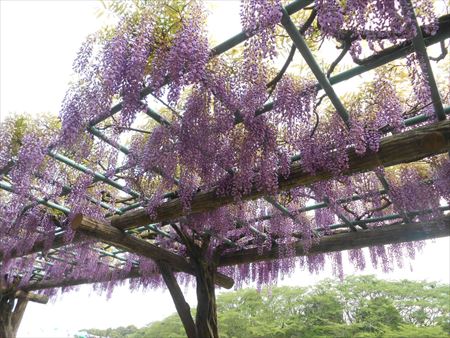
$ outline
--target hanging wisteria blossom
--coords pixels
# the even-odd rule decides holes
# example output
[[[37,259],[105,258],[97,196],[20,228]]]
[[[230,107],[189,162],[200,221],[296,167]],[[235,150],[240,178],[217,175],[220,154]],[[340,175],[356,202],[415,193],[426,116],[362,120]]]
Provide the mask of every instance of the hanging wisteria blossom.
[[[176,293],[176,283],[197,283],[199,301],[196,324],[197,337],[217,337],[214,285],[229,287],[254,281],[259,289],[293,273],[299,267],[316,274],[330,264],[334,274],[343,279],[345,256],[358,270],[367,267],[365,245],[373,266],[389,271],[410,259],[423,247],[422,239],[444,236],[449,224],[450,178],[448,108],[443,105],[450,89],[440,77],[436,82],[430,60],[446,58],[445,44],[440,57],[428,58],[426,46],[444,40],[448,16],[440,17],[431,0],[347,0],[296,1],[288,5],[278,0],[243,0],[240,5],[241,34],[211,49],[207,5],[200,0],[182,1],[162,0],[125,5],[117,24],[89,36],[80,49],[73,64],[74,78],[64,97],[58,117],[46,117],[35,120],[25,115],[12,116],[0,122],[0,288],[41,292],[52,297],[56,287],[64,286],[66,291],[79,284],[96,283],[95,288],[108,296],[128,278],[131,289],[167,286]],[[331,63],[327,54],[334,54],[333,43],[342,51]],[[349,79],[368,71],[360,80]],[[334,86],[347,79],[349,86]],[[377,238],[368,243],[364,235]],[[351,60],[359,64],[350,70]]]

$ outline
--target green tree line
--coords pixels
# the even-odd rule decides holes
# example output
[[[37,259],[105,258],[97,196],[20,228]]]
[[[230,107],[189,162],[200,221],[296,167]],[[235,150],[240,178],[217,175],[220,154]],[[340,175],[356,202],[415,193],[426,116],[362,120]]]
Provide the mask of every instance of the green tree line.
[[[403,338],[430,337],[449,337],[450,329],[450,294],[449,285],[435,283],[404,280],[400,281],[387,281],[378,279],[373,276],[349,276],[342,281],[327,279],[312,287],[276,287],[259,291],[252,289],[245,289],[221,294],[217,297],[219,329],[220,335],[225,338],[258,337],[391,337]],[[154,322],[140,329],[132,326],[103,330],[93,329],[87,330],[90,334],[112,338],[185,337],[184,330],[176,313],[161,321]]]

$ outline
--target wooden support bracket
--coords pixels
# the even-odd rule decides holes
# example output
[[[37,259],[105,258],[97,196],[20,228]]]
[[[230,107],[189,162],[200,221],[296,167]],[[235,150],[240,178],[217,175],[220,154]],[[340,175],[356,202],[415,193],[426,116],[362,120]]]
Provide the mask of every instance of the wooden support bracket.
[[[100,222],[85,216],[78,214],[74,219],[71,224],[72,229],[82,232],[91,237],[112,245],[151,259],[157,262],[167,262],[174,270],[187,273],[195,276],[195,269],[187,260],[180,256],[156,246],[144,240],[131,236],[116,228],[108,224]],[[233,279],[216,271],[216,284],[225,288],[230,289],[234,283]]]
[[[34,293],[28,292],[21,290],[19,290],[14,293],[14,297],[17,298],[21,299],[25,299],[29,301],[38,303],[43,304],[47,304],[49,300],[48,296]]]

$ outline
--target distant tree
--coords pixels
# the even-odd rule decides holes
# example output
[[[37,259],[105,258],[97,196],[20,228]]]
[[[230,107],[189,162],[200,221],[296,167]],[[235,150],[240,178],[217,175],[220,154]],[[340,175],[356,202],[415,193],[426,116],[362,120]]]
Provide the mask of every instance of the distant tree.
[[[399,312],[391,300],[385,297],[379,297],[372,299],[368,300],[362,307],[357,310],[356,317],[356,322],[362,325],[368,331],[379,331],[381,326],[386,326],[390,328],[396,329],[403,321],[401,316]]]
[[[357,311],[368,306],[367,303],[378,298],[389,299],[398,311],[402,319],[406,323],[421,326],[448,325],[450,306],[449,298],[450,290],[448,285],[439,284],[432,282],[424,282],[404,280],[394,282],[377,279],[373,276],[348,276],[343,283],[336,284],[332,279],[321,283],[321,287],[329,290],[338,289],[342,304],[344,304],[344,314],[345,320],[351,323],[357,322]]]
[[[258,291],[251,289],[245,289],[218,295],[218,313],[219,329],[223,338],[262,337],[284,338],[303,337],[377,338],[386,337],[400,338],[433,337],[448,337],[449,307],[450,296],[448,286],[434,283],[407,281],[396,282],[379,280],[372,276],[349,276],[344,281],[326,280],[310,288],[292,287],[279,287]],[[88,330],[89,333],[101,336],[132,338],[173,338],[186,337],[178,316],[174,314],[161,321],[152,323],[140,330],[133,327],[103,330]]]
[[[169,337],[174,338],[185,338],[186,334],[183,327],[178,315],[174,314],[161,321],[154,322],[143,328],[125,337],[128,338],[146,338],[150,337],[155,338],[165,338]]]
[[[126,327],[119,327],[114,329],[110,328],[103,330],[97,329],[93,329],[83,330],[90,334],[96,336],[112,338],[119,338],[126,337],[138,331],[137,327],[133,325],[130,325]]]

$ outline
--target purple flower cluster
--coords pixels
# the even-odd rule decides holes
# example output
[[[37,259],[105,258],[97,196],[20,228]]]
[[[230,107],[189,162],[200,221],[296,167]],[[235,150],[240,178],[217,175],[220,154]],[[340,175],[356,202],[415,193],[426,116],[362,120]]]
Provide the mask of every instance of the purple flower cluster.
[[[12,119],[8,119],[0,123],[0,131],[1,129],[0,138],[0,171],[7,166],[11,159],[13,155],[12,153],[13,149],[13,142],[15,127]]]
[[[55,142],[46,128],[30,128],[23,132],[10,119],[0,125],[0,179],[11,186],[12,194],[0,192],[0,236],[1,274],[22,275],[22,285],[35,282],[37,269],[48,280],[83,278],[100,282],[98,288],[108,294],[129,274],[139,271],[143,277],[131,281],[130,288],[157,287],[163,284],[156,263],[127,253],[114,260],[100,245],[86,239],[72,242],[75,234],[68,225],[77,212],[105,222],[105,216],[124,196],[102,182],[95,182],[94,171],[106,170],[105,176],[125,181],[126,188],[138,191],[140,195],[136,200],[154,217],[161,202],[167,201],[166,192],[172,190],[188,212],[195,193],[215,189],[220,194],[234,197],[235,203],[209,212],[188,215],[177,222],[180,229],[195,242],[207,239],[206,259],[211,259],[217,247],[231,253],[245,248],[263,252],[278,247],[278,259],[271,262],[241,265],[220,270],[236,278],[238,285],[252,280],[259,286],[272,283],[293,272],[297,264],[313,272],[320,272],[328,258],[336,275],[343,276],[343,256],[339,253],[295,258],[295,243],[300,242],[307,254],[318,238],[316,233],[326,236],[336,229],[348,231],[348,220],[361,220],[355,224],[361,228],[370,217],[399,213],[404,221],[427,220],[443,213],[439,211],[440,199],[450,200],[450,161],[440,158],[430,160],[431,174],[417,167],[394,169],[384,174],[382,167],[375,172],[345,176],[351,147],[359,155],[378,151],[383,133],[403,131],[404,108],[394,81],[381,71],[351,105],[350,129],[335,112],[317,107],[317,87],[312,81],[286,74],[275,87],[273,112],[262,116],[259,111],[268,99],[267,84],[271,71],[266,62],[275,56],[275,29],[281,18],[281,2],[277,0],[244,0],[241,7],[242,26],[251,37],[245,44],[242,60],[228,61],[228,55],[210,59],[202,6],[196,1],[191,1],[173,27],[156,27],[160,22],[145,9],[140,16],[125,17],[115,29],[104,35],[91,36],[81,48],[73,66],[80,80],[68,89],[61,112],[62,125]],[[390,43],[412,38],[416,32],[412,20],[412,10],[404,0],[386,1],[364,0],[317,0],[318,24],[324,35],[341,39],[343,33],[353,41],[352,54],[359,57],[361,39],[368,40],[370,49],[377,50],[386,40]],[[130,135],[122,132],[136,123],[136,114],[143,109],[141,89],[149,84],[160,99],[167,99],[177,112],[164,124],[139,134],[132,134],[129,157],[123,161],[116,150],[99,142],[85,131],[91,120],[108,116],[112,104],[122,99],[120,118],[110,118],[99,126],[115,145]],[[421,243],[370,248],[371,263],[386,270],[403,263],[402,257],[413,257]],[[278,180],[290,176],[291,156],[301,154],[294,167],[309,174],[332,173],[332,179],[280,193]],[[430,91],[423,62],[415,56],[408,58],[408,67],[417,101],[431,115]],[[165,232],[153,236],[160,247],[180,255],[188,255],[189,251],[179,233],[165,224],[158,224]],[[84,163],[88,173],[80,173],[45,156],[49,150],[55,150]],[[434,17],[429,0],[415,1],[420,22],[433,32]],[[256,190],[275,198],[283,207],[263,199],[244,202],[241,197]],[[367,264],[361,250],[351,250],[348,257],[359,270]],[[71,212],[53,213],[39,204],[47,201],[58,203]],[[66,246],[56,251],[50,250],[57,232],[63,234]],[[43,241],[43,253],[28,255],[37,241]],[[98,201],[109,194],[109,210],[103,209]],[[113,176],[117,164],[126,164],[120,176]],[[380,174],[388,177],[388,189],[379,181]],[[319,204],[313,212],[305,212],[313,201]],[[193,277],[179,275],[181,282],[190,283]],[[160,89],[168,80],[168,92]],[[366,226],[375,227],[385,224],[377,222]],[[432,209],[426,213],[416,213],[421,209]]]
[[[417,33],[415,25],[413,21],[414,9],[412,9],[406,0],[379,1],[377,0],[349,0],[343,3],[335,0],[321,0],[316,2],[316,8],[318,12],[318,20],[319,26],[324,36],[332,37],[341,40],[347,40],[351,42],[350,52],[354,58],[358,58],[362,51],[362,46],[361,41],[366,40],[370,49],[376,52],[380,48],[384,48],[385,41],[395,44],[399,41],[412,39]],[[424,25],[427,33],[434,34],[437,28],[437,20],[433,8],[433,2],[429,0],[414,1],[414,3],[419,22]]]
[[[435,168],[433,175],[434,185],[442,198],[448,203],[450,203],[450,160],[444,158],[441,163],[438,164],[437,168]]]
[[[22,196],[27,196],[30,190],[33,177],[37,172],[42,164],[42,163],[47,152],[47,144],[42,141],[44,141],[40,136],[33,133],[27,133],[22,140],[22,145],[19,150],[17,156],[17,160],[13,169],[11,172],[11,178],[16,193]]]
[[[338,1],[334,0],[318,0],[315,4],[318,15],[318,23],[322,32],[328,36],[336,36],[339,30],[343,28],[344,21],[344,17],[343,10],[340,5]]]
[[[434,212],[430,213],[418,214],[417,218],[422,221],[429,220],[435,213],[440,214],[437,210],[440,204],[440,195],[436,188],[421,177],[420,172],[413,167],[411,168],[406,168],[401,170],[398,176],[399,183],[391,182],[390,186],[389,195],[394,205],[394,209],[407,219],[413,219],[417,216],[409,216],[408,213],[423,210],[430,209]]]
[[[350,131],[350,137],[356,153],[363,156],[367,151],[377,152],[378,150],[383,130],[388,131],[398,132],[402,130],[404,126],[403,115],[402,117],[403,108],[394,85],[384,73],[377,73],[376,77],[368,89],[368,97],[360,102],[352,111],[352,115]]]
[[[424,114],[428,116],[433,116],[434,111],[432,103],[431,90],[428,80],[428,71],[426,63],[423,60],[423,56],[416,53],[414,53],[407,56],[407,66],[411,83],[418,107],[419,107],[418,112]]]
[[[241,18],[241,23],[245,31],[249,34],[254,34],[257,32],[262,31],[268,28],[272,28],[280,22],[282,16],[281,7],[281,0],[245,0],[241,2],[241,8],[240,12]]]
[[[263,63],[266,58],[273,59],[276,55],[275,30],[276,25],[280,22],[282,16],[280,0],[246,0],[241,2],[241,8],[240,13],[243,30],[249,35],[253,36],[244,42],[244,75],[247,80],[257,82],[264,76]]]
[[[197,9],[199,10],[195,17],[190,18],[184,22],[182,27],[176,35],[171,48],[166,58],[167,73],[170,80],[168,97],[169,101],[173,103],[177,101],[182,87],[190,84],[197,83],[205,79],[205,73],[209,55],[209,49],[208,42],[200,21],[198,15],[201,17],[201,9]]]
[[[302,165],[305,171],[314,174],[321,171],[326,171],[331,172],[336,175],[340,175],[348,166],[348,155],[347,150],[350,138],[349,131],[339,117],[337,113],[334,113],[329,120],[320,125],[312,137],[309,131],[304,131],[298,141],[298,151],[302,157]]]

